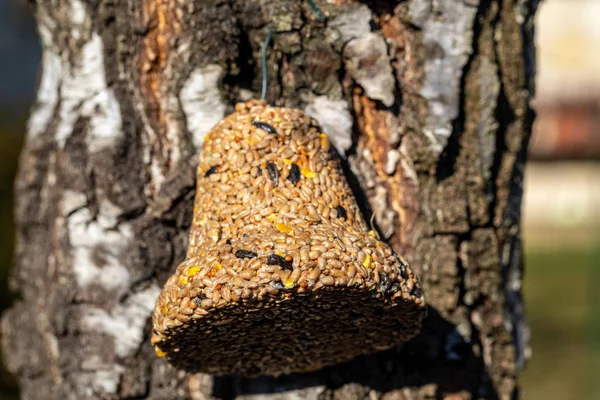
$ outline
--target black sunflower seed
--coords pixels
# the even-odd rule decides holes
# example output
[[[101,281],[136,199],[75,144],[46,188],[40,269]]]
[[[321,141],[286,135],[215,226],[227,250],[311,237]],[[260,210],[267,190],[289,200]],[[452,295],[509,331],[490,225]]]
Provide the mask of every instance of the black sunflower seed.
[[[387,274],[381,272],[380,277],[380,289],[382,293],[386,296],[393,294],[392,290],[393,286],[393,284]]]
[[[406,267],[400,257],[394,252],[393,253],[393,254],[397,261],[398,261],[400,270],[401,276],[403,279],[407,279],[408,278],[408,274],[406,268]]]
[[[262,168],[259,166],[257,166],[257,177],[260,176],[262,176]]]
[[[251,251],[245,250],[238,250],[235,252],[235,256],[238,258],[243,258],[241,259],[248,258],[253,258],[257,257],[257,253]]]
[[[207,177],[217,172],[219,167],[219,165],[215,165],[208,169],[205,174],[204,177]]]
[[[292,263],[292,261],[285,258],[276,254],[272,254],[268,256],[267,260],[267,264],[270,265],[277,265],[281,267],[283,269],[293,270]]]
[[[272,181],[273,181],[275,187],[278,185],[279,176],[279,172],[276,165],[274,163],[270,162],[269,161],[266,166],[268,172]]]
[[[347,214],[346,210],[343,206],[339,205],[336,208],[338,214],[338,218],[343,218],[347,220]]]
[[[262,129],[268,133],[271,134],[277,134],[276,130],[274,127],[267,123],[259,121],[252,121],[252,124],[256,127]]]
[[[417,286],[415,286],[412,292],[413,295],[415,295],[415,297],[420,298],[423,294],[422,290]]]
[[[288,291],[291,289],[286,288],[282,283],[278,281],[278,282],[273,283],[272,287],[275,289],[282,291]]]
[[[288,177],[288,179],[294,186],[300,179],[300,170],[298,165],[294,163],[293,162],[290,169],[290,173]]]

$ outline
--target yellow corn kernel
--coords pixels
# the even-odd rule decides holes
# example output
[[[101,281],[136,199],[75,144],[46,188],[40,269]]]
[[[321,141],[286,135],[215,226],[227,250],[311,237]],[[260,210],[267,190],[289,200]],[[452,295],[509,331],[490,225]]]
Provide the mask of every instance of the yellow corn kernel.
[[[300,168],[305,168],[308,163],[308,160],[305,154],[301,154],[296,163]],[[296,152],[305,153],[304,149],[301,148]]]
[[[319,135],[321,147],[324,151],[328,151],[330,146],[330,143],[328,137],[325,133],[322,133]]]
[[[277,215],[273,213],[267,216],[267,220],[270,222],[274,222],[277,216]]]
[[[284,281],[284,286],[289,289],[292,289],[294,287],[294,283],[292,279],[290,278],[289,278]]]
[[[368,233],[368,235],[374,238],[378,239],[379,237],[378,233],[374,230],[370,230]]]
[[[282,160],[285,165],[290,165],[292,164],[292,160],[291,159],[283,158]]]
[[[188,283],[188,279],[187,277],[182,275],[181,277],[180,275],[179,282],[180,284],[185,285]]]
[[[217,261],[215,267],[217,271],[221,270],[223,267],[221,263]]]
[[[368,254],[366,254],[365,259],[363,261],[363,266],[367,268],[373,268],[372,262],[371,260],[371,256]]]
[[[318,175],[313,171],[312,171],[308,168],[303,168],[301,171],[302,175],[308,178],[314,178]]]
[[[157,346],[154,347],[155,352],[158,357],[164,357],[168,354],[167,353],[163,351]]]
[[[200,271],[201,267],[199,266],[194,266],[190,268],[187,273],[189,277],[193,277],[194,276]]]
[[[259,143],[261,140],[260,138],[254,135],[251,135],[246,137],[245,136],[244,140],[248,145],[253,146]]]
[[[276,223],[276,228],[281,232],[288,234],[290,234],[293,230],[290,226],[280,223]]]

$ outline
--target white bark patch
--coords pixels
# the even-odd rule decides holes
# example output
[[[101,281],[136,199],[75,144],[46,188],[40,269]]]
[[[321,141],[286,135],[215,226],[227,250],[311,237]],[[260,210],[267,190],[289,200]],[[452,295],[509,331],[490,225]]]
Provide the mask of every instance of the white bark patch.
[[[62,199],[60,204],[61,208],[61,215],[69,215],[74,211],[83,207],[87,204],[87,198],[84,193],[66,189],[63,193]]]
[[[68,138],[73,132],[74,125],[78,117],[85,117],[89,118],[90,129],[87,138],[88,147],[92,153],[114,145],[115,141],[122,135],[120,107],[112,89],[107,87],[104,65],[102,40],[98,34],[93,33],[89,41],[83,45],[73,66],[66,60],[62,60],[63,75],[61,89],[61,106],[59,112],[60,119],[55,138],[59,145],[63,146]]]
[[[188,129],[191,133],[193,143],[197,150],[201,149],[205,137],[210,131],[225,115],[225,104],[222,98],[219,86],[224,71],[220,65],[212,64],[201,68],[195,69],[190,75],[184,84],[179,96],[183,110],[186,116]]]
[[[429,15],[431,10],[431,0],[413,0],[409,6],[409,15],[412,23],[422,29],[422,27]]]
[[[115,352],[117,356],[123,358],[129,356],[139,348],[144,336],[144,330],[146,323],[152,312],[157,298],[160,292],[160,288],[154,284],[144,290],[133,294],[122,304],[116,305],[110,313],[100,308],[91,308],[84,317],[82,323],[84,330],[95,330],[103,332],[114,337],[115,345]]]
[[[376,100],[380,100],[384,105],[389,106],[393,105],[395,98],[394,94],[395,88],[395,82],[387,47],[385,40],[380,34],[371,33],[363,37],[355,39],[349,42],[345,48],[344,55],[347,59],[347,66],[349,71],[355,80],[364,90],[366,95],[370,98]]]
[[[400,155],[399,151],[395,149],[392,149],[387,152],[387,157],[386,161],[385,170],[386,174],[391,175],[395,174],[397,164],[400,160]]]
[[[388,239],[394,233],[395,227],[394,221],[396,214],[393,210],[388,201],[388,189],[382,184],[380,184],[375,187],[374,194],[370,198],[370,204],[375,215],[375,219],[378,225],[384,239]]]
[[[77,284],[81,288],[85,288],[93,284],[98,285],[108,291],[115,291],[120,294],[126,292],[130,285],[131,277],[125,263],[127,252],[133,240],[133,232],[130,224],[122,223],[117,227],[105,227],[95,219],[87,208],[82,208],[69,215],[67,222],[68,235],[70,242],[73,261],[73,267]]]
[[[337,36],[344,46],[344,55],[348,69],[355,81],[362,87],[369,98],[380,101],[389,108],[394,102],[395,82],[386,43],[381,33],[373,33],[370,26],[373,16],[368,7],[360,6],[337,17],[330,23],[330,27],[337,31]]]
[[[118,386],[120,381],[120,377],[124,369],[120,371],[120,370],[115,369],[115,364],[111,364],[107,369],[103,370],[98,370],[93,373],[92,388],[88,388],[89,392],[88,392],[90,396],[97,393],[117,393]]]
[[[337,37],[343,45],[353,39],[365,36],[371,33],[371,26],[370,24],[373,17],[371,10],[367,6],[362,5],[339,15],[328,23],[328,27],[334,29],[337,34]]]
[[[291,390],[280,393],[270,393],[268,397],[272,400],[317,400],[323,397],[326,390],[326,386],[317,386],[304,389]],[[243,395],[238,397],[238,399],[243,400],[261,400],[265,398],[265,394],[251,394],[247,395]]]
[[[71,0],[71,7],[69,15],[69,18],[73,26],[74,25],[83,25],[86,20],[87,13],[86,15],[85,5],[81,1],[77,0]]]
[[[425,73],[423,86],[420,93],[428,102],[429,111],[424,129],[425,136],[431,141],[430,150],[439,154],[444,148],[452,131],[452,123],[459,113],[459,104],[460,82],[463,69],[472,51],[472,28],[477,9],[460,1],[448,0],[439,0],[434,5],[429,17],[423,24],[423,44],[427,54],[424,69]],[[427,6],[413,4],[413,8],[421,10]],[[423,2],[429,2],[426,0],[418,0],[412,3]]]
[[[71,36],[77,40],[81,39],[83,34],[89,32],[89,29],[85,29],[84,24],[87,22],[89,25],[89,19],[85,17],[87,17],[85,6],[80,0],[71,0],[71,6],[70,11],[68,15],[70,22],[70,26],[72,26],[71,32]]]
[[[412,163],[408,163],[411,158],[409,155],[409,152],[404,141],[399,148],[400,156],[400,165],[402,174],[404,179],[408,179],[411,180],[418,186],[419,181],[417,173]]]
[[[41,78],[37,94],[37,100],[28,122],[28,131],[29,139],[37,136],[46,130],[54,112],[58,97],[58,90],[62,69],[60,57],[52,50],[48,47],[45,47],[41,64]],[[40,32],[46,28],[40,27]]]
[[[88,398],[93,398],[101,393],[117,393],[122,373],[126,370],[122,365],[116,364],[107,364],[97,355],[92,355],[88,358],[82,360],[81,367],[81,372],[77,372],[77,378],[72,380],[78,385],[77,393],[85,393]]]
[[[307,105],[304,110],[307,115],[317,120],[338,151],[342,156],[352,146],[352,126],[353,122],[352,117],[349,111],[347,102],[343,100],[333,100],[325,96],[310,97]]]
[[[90,122],[90,131],[87,137],[88,148],[91,153],[96,152],[109,147],[113,147],[117,138],[122,135],[121,115],[120,106],[112,89],[107,89],[99,93],[88,102],[86,102],[82,112],[91,117]]]
[[[112,229],[116,228],[118,223],[118,219],[122,214],[122,209],[111,202],[105,197],[102,197],[99,204],[99,211],[96,217],[99,225],[106,229]]]

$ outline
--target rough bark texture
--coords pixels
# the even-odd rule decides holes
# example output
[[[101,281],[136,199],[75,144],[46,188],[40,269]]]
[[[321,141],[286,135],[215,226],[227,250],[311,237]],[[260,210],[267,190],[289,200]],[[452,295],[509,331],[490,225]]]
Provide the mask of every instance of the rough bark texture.
[[[11,287],[22,297],[2,318],[2,343],[7,365],[20,380],[23,399],[155,399],[264,398],[507,399],[518,397],[516,377],[528,354],[528,334],[520,292],[522,265],[519,221],[523,170],[533,115],[530,105],[535,65],[532,20],[537,0],[499,0],[315,1],[327,17],[320,21],[307,2],[296,0],[226,0],[60,1],[36,0],[35,12],[44,49],[38,100],[33,109],[17,182],[18,243]],[[259,379],[216,378],[177,371],[155,356],[149,341],[149,316],[160,287],[184,256],[192,209],[196,155],[208,130],[240,101],[259,96],[259,53],[269,25],[275,32],[268,58],[268,102],[304,109],[320,121],[348,162],[347,170],[368,216],[373,212],[380,234],[411,262],[421,279],[430,312],[420,336],[406,345],[311,374]]]

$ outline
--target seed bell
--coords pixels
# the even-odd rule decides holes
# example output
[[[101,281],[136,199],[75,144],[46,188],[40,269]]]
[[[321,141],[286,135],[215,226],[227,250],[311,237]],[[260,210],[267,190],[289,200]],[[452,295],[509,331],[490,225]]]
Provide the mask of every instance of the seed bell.
[[[186,259],[165,284],[154,309],[152,342],[158,355],[165,356],[175,366],[189,371],[221,375],[234,374],[252,376],[311,371],[364,354],[388,348],[413,337],[419,330],[425,311],[423,296],[416,278],[408,265],[387,245],[371,235],[342,172],[339,162],[330,149],[330,142],[317,123],[298,110],[268,106],[264,101],[252,101],[236,105],[236,112],[218,123],[206,137],[200,158],[193,220]]]

